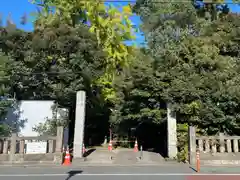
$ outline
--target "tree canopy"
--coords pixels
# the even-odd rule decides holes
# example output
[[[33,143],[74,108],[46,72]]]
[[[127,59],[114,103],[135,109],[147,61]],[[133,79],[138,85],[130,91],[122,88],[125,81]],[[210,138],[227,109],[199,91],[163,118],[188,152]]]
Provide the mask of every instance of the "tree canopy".
[[[126,46],[123,42],[135,39],[134,33],[134,29],[132,28],[132,24],[129,18],[132,14],[130,6],[126,6],[122,8],[123,10],[121,13],[116,7],[112,6],[107,7],[104,5],[104,1],[80,1],[58,0],[48,0],[40,1],[36,0],[32,2],[36,4],[41,7],[42,7],[42,11],[38,15],[36,22],[37,26],[43,27],[61,22],[65,22],[71,26],[76,26],[82,23],[90,25],[89,32],[93,33],[96,37],[99,47],[101,47],[106,54],[106,58],[102,64],[103,67],[104,65],[105,73],[95,81],[95,82],[103,87],[103,93],[105,98],[109,100],[114,101],[115,97],[115,93],[113,85],[114,78],[120,73],[123,68],[129,65],[131,58],[133,47]]]
[[[6,70],[9,77],[7,82],[10,84],[8,92],[11,96],[9,97],[12,98],[14,93],[17,100],[34,100],[52,99],[56,101],[60,107],[66,107],[74,110],[75,102],[76,92],[80,90],[86,90],[88,98],[87,105],[88,116],[91,120],[91,114],[95,117],[104,116],[104,104],[103,99],[100,93],[102,88],[91,85],[93,81],[104,73],[104,69],[102,63],[106,57],[104,51],[99,47],[95,36],[88,32],[88,27],[84,25],[73,27],[66,24],[59,24],[59,26],[48,27],[43,30],[38,29],[33,32],[28,33],[11,27],[1,28],[0,47],[5,54],[11,59],[13,60]],[[95,110],[91,108],[95,106]]]
[[[11,106],[11,102],[8,98],[10,94],[9,93],[9,88],[10,86],[9,81],[9,77],[7,71],[8,70],[7,63],[9,63],[10,59],[1,52],[0,55],[0,135],[6,135],[9,133],[9,129],[7,125],[4,121],[5,117],[7,113],[8,108]]]
[[[207,129],[209,132],[226,131],[230,131],[239,126],[239,118],[238,114],[239,100],[239,93],[235,91],[239,88],[238,54],[234,54],[227,49],[228,48],[236,45],[234,36],[238,33],[239,15],[235,15],[220,9],[219,12],[223,14],[217,18],[213,18],[209,23],[209,19],[204,19],[199,15],[199,11],[210,4],[206,3],[202,6],[197,6],[190,1],[186,3],[170,2],[166,4],[156,3],[153,1],[144,1],[138,0],[134,9],[140,16],[143,21],[142,29],[145,33],[148,44],[148,51],[154,60],[154,68],[158,77],[158,81],[161,81],[163,87],[161,94],[163,101],[175,104],[174,107],[178,114],[180,122],[192,123]],[[211,3],[210,5],[217,5]]]

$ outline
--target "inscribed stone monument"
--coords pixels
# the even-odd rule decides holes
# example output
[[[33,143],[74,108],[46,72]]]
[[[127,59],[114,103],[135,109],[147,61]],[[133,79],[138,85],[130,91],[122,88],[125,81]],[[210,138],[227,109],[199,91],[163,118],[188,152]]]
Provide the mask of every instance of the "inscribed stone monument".
[[[85,91],[79,91],[77,92],[76,103],[75,121],[74,136],[74,158],[81,158],[83,157],[83,153],[82,151],[83,147],[84,133],[85,115],[85,109],[86,95]]]
[[[177,155],[177,128],[176,113],[172,111],[172,108],[170,104],[168,104],[167,111],[167,139],[168,157],[171,158],[175,158]]]

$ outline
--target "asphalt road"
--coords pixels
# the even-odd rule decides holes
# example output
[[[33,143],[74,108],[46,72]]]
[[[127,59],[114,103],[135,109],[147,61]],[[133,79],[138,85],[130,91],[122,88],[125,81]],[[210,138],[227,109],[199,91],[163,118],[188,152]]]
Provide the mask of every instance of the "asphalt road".
[[[3,180],[66,180],[224,180],[228,179],[235,180],[240,180],[240,173],[239,175],[228,173],[230,174],[222,174],[205,173],[199,174],[197,173],[187,166],[183,165],[173,165],[171,166],[149,166],[133,167],[129,166],[115,167],[97,166],[99,167],[75,167],[77,168],[69,167],[0,167],[0,179]]]

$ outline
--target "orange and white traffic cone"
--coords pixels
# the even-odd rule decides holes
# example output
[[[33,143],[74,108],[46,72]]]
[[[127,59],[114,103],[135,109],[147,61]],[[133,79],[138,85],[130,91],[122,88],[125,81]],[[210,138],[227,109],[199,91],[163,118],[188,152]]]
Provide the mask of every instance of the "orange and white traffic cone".
[[[112,141],[111,139],[108,146],[108,150],[111,151],[112,151]]]
[[[200,170],[200,154],[199,150],[197,150],[196,157],[196,172],[198,172],[199,174]]]
[[[71,157],[69,151],[69,149],[67,149],[64,160],[63,165],[68,166],[71,164]]]
[[[136,139],[134,147],[134,152],[138,152],[138,143]]]
[[[86,153],[85,145],[83,143],[82,152],[83,154]]]

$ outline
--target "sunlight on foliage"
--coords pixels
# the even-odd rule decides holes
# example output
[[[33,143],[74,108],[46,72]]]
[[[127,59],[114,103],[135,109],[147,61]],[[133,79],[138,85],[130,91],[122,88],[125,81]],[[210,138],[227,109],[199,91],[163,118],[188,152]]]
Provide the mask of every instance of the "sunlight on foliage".
[[[41,1],[35,0],[32,2],[42,8],[42,12],[38,14],[38,18],[37,23],[41,24],[53,24],[57,21],[63,21],[67,22],[72,25],[76,25],[80,22],[84,22],[90,25],[89,31],[95,34],[99,45],[107,54],[106,60],[103,64],[105,67],[105,75],[95,82],[103,86],[103,93],[106,99],[112,99],[114,95],[113,83],[115,75],[118,75],[119,67],[124,68],[129,66],[132,53],[134,47],[129,47],[124,44],[124,41],[127,41],[135,39],[134,32],[135,31],[132,27],[132,24],[129,18],[132,14],[130,5],[124,6],[122,12],[113,6],[106,7],[104,4],[104,1],[96,0],[85,1],[73,0],[45,0]],[[103,84],[112,84],[107,87]]]

